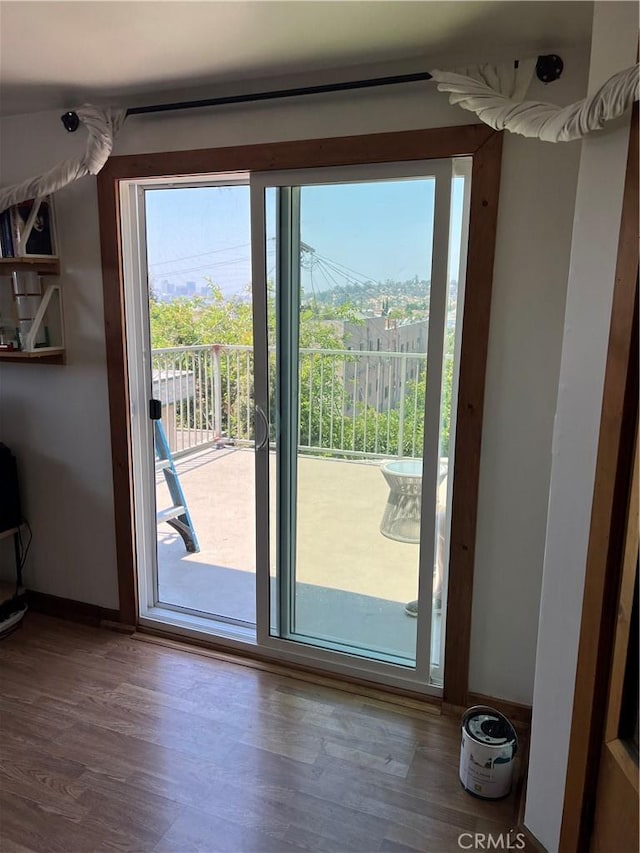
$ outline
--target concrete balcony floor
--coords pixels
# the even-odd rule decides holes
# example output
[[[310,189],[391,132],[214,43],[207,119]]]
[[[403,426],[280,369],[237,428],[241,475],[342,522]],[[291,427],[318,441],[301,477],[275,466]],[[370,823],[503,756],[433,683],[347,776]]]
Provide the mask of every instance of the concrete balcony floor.
[[[417,620],[406,615],[403,605],[417,596],[418,545],[395,542],[382,535],[379,528],[389,491],[380,469],[381,463],[357,462],[303,456],[299,458],[296,601],[296,633],[408,658],[415,658]],[[199,539],[200,553],[188,554],[179,535],[165,523],[158,526],[158,581],[160,602],[251,623],[255,623],[255,485],[253,449],[208,448],[176,460],[176,466]],[[269,517],[275,530],[275,455],[271,456]],[[157,479],[157,502],[159,510],[171,504],[162,473]],[[271,564],[274,575],[274,539],[272,535]]]

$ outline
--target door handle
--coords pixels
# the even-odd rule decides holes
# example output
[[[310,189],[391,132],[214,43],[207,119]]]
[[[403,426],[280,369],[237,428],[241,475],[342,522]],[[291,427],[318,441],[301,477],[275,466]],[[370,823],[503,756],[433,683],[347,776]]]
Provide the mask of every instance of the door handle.
[[[264,430],[264,434],[261,440],[258,442],[258,434],[257,423],[258,419],[256,419],[256,426],[255,430],[256,434],[255,439],[255,447],[256,451],[260,451],[264,449],[264,447],[268,445],[269,437],[269,423],[266,414],[260,405],[256,404],[255,409],[256,413],[259,417],[259,419],[262,423]]]
[[[151,420],[160,420],[162,416],[162,404],[160,400],[156,399],[149,399],[149,416]]]

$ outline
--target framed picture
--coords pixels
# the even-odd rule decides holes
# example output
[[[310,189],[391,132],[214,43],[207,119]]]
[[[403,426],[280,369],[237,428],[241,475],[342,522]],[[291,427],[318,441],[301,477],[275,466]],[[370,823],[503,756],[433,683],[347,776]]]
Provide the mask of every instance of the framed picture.
[[[11,225],[14,253],[16,257],[48,257],[57,256],[57,251],[54,216],[51,196],[40,199],[30,200],[14,205],[11,209]]]

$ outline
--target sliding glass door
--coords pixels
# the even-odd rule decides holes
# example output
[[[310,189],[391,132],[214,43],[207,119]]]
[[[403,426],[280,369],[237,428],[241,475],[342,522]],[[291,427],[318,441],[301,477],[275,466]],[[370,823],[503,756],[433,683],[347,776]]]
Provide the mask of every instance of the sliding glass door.
[[[324,661],[349,659],[369,670],[389,671],[389,665],[422,684],[441,682],[443,602],[445,596],[451,462],[458,326],[463,288],[460,257],[469,184],[465,159],[251,175],[251,179],[256,433],[257,591],[258,642],[276,652],[305,648]]]
[[[223,643],[256,646],[274,659],[320,667],[331,672],[426,692],[442,686],[455,423],[470,190],[470,159],[454,159],[297,171],[208,176],[198,179],[133,181],[121,187],[123,255],[127,321],[139,592],[141,618],[214,636]],[[222,216],[214,221],[210,209],[188,222],[227,241],[192,253],[217,283],[210,294],[173,297],[163,255],[153,251],[155,230],[146,213],[159,201],[173,209],[184,194],[192,211],[195,200],[232,202],[237,197],[250,212],[250,236]],[[238,272],[239,249],[251,247],[251,294],[222,294],[229,267]],[[153,269],[161,272],[158,296],[148,301]],[[203,339],[167,340],[167,333],[203,333]],[[169,245],[165,227],[157,229],[158,246]],[[255,623],[253,607],[253,552],[255,556]]]

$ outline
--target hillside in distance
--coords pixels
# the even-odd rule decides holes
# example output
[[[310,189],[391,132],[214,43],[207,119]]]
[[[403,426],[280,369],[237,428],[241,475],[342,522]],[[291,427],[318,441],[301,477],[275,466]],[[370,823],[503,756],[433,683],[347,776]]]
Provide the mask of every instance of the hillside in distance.
[[[357,310],[365,312],[380,307],[383,302],[387,309],[404,307],[416,310],[427,309],[430,291],[430,281],[420,280],[416,277],[405,281],[388,280],[383,282],[370,281],[345,283],[326,290],[306,289],[304,295],[306,301],[313,300],[325,306],[335,306],[349,305]]]

